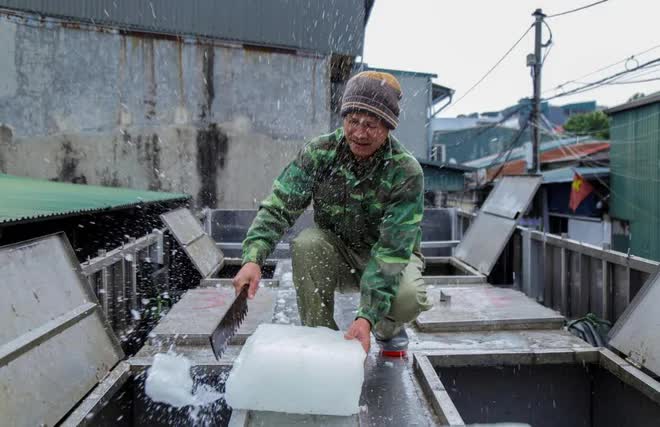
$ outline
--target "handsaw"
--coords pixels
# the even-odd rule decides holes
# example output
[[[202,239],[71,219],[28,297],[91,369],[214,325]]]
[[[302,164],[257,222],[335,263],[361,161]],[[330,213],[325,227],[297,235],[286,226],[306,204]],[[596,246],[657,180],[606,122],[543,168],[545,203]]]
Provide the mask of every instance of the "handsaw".
[[[248,292],[248,287],[244,286],[240,292],[238,293],[221,320],[210,337],[211,346],[216,359],[219,360],[229,341],[234,335],[247,314],[248,310],[247,300]]]

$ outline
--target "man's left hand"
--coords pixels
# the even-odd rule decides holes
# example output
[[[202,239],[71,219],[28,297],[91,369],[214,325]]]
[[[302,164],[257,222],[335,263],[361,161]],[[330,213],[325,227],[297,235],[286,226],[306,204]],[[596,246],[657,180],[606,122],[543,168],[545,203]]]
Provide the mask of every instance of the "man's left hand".
[[[370,335],[371,327],[370,322],[363,318],[358,318],[352,323],[348,329],[345,334],[345,338],[349,340],[352,339],[356,339],[360,342],[364,349],[367,354],[369,353],[370,345]]]

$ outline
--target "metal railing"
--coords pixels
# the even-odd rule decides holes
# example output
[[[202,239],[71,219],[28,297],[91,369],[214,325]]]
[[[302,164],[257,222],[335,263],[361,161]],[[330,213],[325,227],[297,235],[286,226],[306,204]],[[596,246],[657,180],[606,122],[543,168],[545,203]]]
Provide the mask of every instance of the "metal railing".
[[[147,305],[140,296],[139,282],[141,276],[146,276],[145,272],[146,266],[164,265],[164,233],[160,229],[153,232],[138,239],[130,238],[128,242],[117,248],[110,251],[98,250],[98,256],[81,263],[81,269],[98,299],[107,320],[115,333],[122,339],[128,336],[142,316]]]
[[[598,247],[559,236],[519,227],[516,233],[522,238],[522,256],[520,268],[521,277],[520,286],[522,291],[547,306],[556,309],[569,318],[579,318],[590,312],[614,323],[618,319],[651,274],[656,271],[660,263],[646,259]]]
[[[514,283],[521,291],[545,305],[559,311],[568,318],[579,318],[590,312],[614,323],[620,316],[646,281],[660,266],[658,262],[599,247],[556,235],[541,232],[518,226],[509,243],[514,246],[512,253],[520,255],[512,257],[501,257],[500,262],[512,263],[508,266],[514,273]],[[474,218],[474,214],[458,211],[460,239]]]

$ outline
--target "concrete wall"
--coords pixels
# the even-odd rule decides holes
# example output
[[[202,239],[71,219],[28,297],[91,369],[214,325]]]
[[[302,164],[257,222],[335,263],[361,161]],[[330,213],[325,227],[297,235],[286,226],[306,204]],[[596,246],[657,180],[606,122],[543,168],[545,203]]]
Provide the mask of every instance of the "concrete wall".
[[[40,178],[147,189],[185,192],[193,195],[199,206],[231,208],[254,208],[267,193],[274,178],[307,139],[330,130],[330,57],[257,50],[199,40],[158,39],[142,34],[123,34],[91,27],[81,27],[0,14],[0,45],[9,55],[0,55],[0,125],[0,172]]]

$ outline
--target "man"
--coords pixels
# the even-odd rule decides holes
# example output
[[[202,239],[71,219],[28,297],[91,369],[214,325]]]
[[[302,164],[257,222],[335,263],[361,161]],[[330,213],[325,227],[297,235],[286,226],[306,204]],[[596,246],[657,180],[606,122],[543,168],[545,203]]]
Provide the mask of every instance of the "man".
[[[302,212],[313,202],[315,227],[304,230],[294,239],[291,246],[294,284],[301,321],[305,326],[324,326],[338,330],[333,317],[335,288],[360,287],[361,299],[356,318],[344,336],[348,339],[358,339],[368,353],[371,330],[387,355],[403,355],[409,340],[402,325],[413,320],[423,311],[430,309],[421,275],[424,265],[420,249],[423,208],[423,174],[419,163],[389,132],[397,127],[401,87],[395,77],[388,73],[369,71],[359,73],[348,81],[342,100],[343,127],[330,134],[319,137],[308,143],[275,181],[270,195],[263,201],[243,243],[243,266],[233,280],[237,291],[249,284],[248,296],[254,298],[261,275],[261,266],[286,230],[291,227]]]

